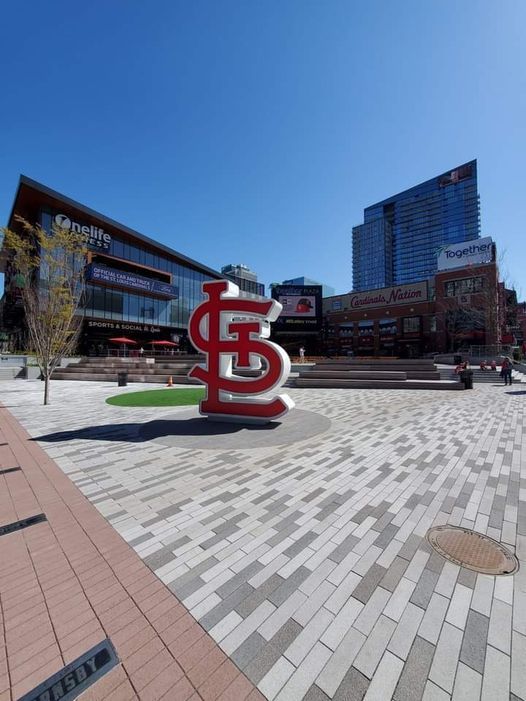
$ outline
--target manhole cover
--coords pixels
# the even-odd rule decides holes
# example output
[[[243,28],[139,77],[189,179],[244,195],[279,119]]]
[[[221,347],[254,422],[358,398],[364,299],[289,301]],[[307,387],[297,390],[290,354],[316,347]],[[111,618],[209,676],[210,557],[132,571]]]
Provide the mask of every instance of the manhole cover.
[[[508,575],[513,574],[520,568],[516,556],[500,543],[485,535],[468,529],[447,525],[431,528],[427,534],[427,539],[431,546],[445,558],[450,561],[461,566],[481,573],[493,575]]]

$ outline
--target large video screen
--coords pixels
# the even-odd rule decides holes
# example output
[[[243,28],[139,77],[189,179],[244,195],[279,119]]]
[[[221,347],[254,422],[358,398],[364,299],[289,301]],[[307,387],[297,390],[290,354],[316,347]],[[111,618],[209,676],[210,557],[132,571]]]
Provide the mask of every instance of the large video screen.
[[[274,324],[274,330],[284,332],[297,332],[320,331],[322,322],[322,285],[301,286],[279,285],[272,288],[272,297],[278,301],[283,307],[281,314]]]

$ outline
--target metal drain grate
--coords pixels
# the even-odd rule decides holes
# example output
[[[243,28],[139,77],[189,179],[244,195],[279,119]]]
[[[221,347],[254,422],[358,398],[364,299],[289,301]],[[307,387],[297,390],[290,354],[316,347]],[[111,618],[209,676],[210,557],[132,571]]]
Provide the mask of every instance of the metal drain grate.
[[[446,559],[456,564],[480,573],[495,575],[507,575],[514,574],[519,568],[518,560],[513,553],[500,543],[483,534],[464,528],[447,525],[431,528],[426,535],[428,541],[435,550]]]
[[[1,469],[0,470],[0,475],[8,474],[13,472],[20,471],[21,471],[21,468],[18,466],[16,467]]]
[[[92,648],[19,699],[19,701],[59,701],[73,701],[85,690],[119,663],[116,652],[110,640],[106,639]]]
[[[45,514],[41,514],[32,516],[13,523],[0,526],[0,536],[8,534],[47,520]]]

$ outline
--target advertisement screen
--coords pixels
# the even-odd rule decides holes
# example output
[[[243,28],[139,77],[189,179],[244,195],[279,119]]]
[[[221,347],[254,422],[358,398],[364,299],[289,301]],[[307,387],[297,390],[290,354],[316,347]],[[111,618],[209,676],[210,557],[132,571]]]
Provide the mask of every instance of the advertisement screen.
[[[274,324],[275,331],[294,332],[317,331],[321,328],[322,298],[322,285],[300,286],[277,285],[272,288],[272,297],[278,301],[283,307],[282,312]]]
[[[95,264],[90,264],[86,270],[86,279],[93,282],[100,282],[129,289],[157,294],[161,296],[174,299],[178,297],[178,288],[172,285],[160,281],[147,278],[139,275],[118,270],[104,266]]]

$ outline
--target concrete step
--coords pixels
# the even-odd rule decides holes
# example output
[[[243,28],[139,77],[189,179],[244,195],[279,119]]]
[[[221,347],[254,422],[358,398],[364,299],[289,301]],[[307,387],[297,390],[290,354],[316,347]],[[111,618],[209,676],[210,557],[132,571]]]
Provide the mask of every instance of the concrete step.
[[[382,372],[386,371],[413,372],[434,372],[438,370],[434,364],[409,364],[405,362],[393,363],[356,363],[352,364],[345,362],[340,363],[335,361],[334,363],[316,363],[315,368],[321,370],[362,371],[375,371]]]
[[[313,379],[325,379],[329,380],[338,379],[350,380],[348,379],[365,380],[373,380],[377,379],[402,381],[407,379],[407,373],[403,372],[375,371],[349,370],[320,370],[317,365],[313,370],[300,371],[300,378]]]
[[[496,371],[483,371],[479,370],[473,370],[473,380],[474,384],[478,384],[482,383],[487,384],[496,384],[503,383],[503,379],[500,375],[500,370]],[[440,373],[441,379],[459,379],[457,374],[452,370],[446,369],[448,370],[441,369]],[[519,372],[513,371],[512,376],[514,382],[526,381],[526,377]]]
[[[98,374],[115,374],[118,372],[124,372],[149,375],[147,374],[166,374],[165,371],[161,371],[154,366],[137,368],[133,367],[117,366],[119,367],[103,366],[99,366],[89,367],[77,365],[64,368],[60,368],[60,371],[67,374],[76,373],[86,374],[86,375],[95,373]]]
[[[10,380],[15,379],[18,375],[22,373],[24,367],[12,366],[0,367],[0,380]]]
[[[389,380],[375,379],[367,380],[319,379],[303,377],[298,377],[294,384],[295,387],[330,388],[369,389],[413,389],[452,390],[456,391],[460,390],[464,390],[464,384],[457,381],[439,380],[432,381],[420,380]]]
[[[52,378],[54,380],[87,381],[98,381],[117,382],[118,378],[118,373],[99,373],[95,372],[89,373],[85,373],[65,372],[65,368],[54,372]],[[168,380],[169,374],[164,374],[150,375],[138,373],[128,373],[127,381],[130,383],[144,383],[167,384]],[[182,375],[171,374],[173,383],[176,384],[201,384],[196,380],[188,377],[186,374]]]
[[[344,358],[342,359],[325,359],[318,361],[318,365],[326,364],[329,365],[341,365],[358,366],[371,365],[375,367],[393,365],[400,365],[415,366],[419,365],[424,366],[434,366],[435,364],[434,359],[426,359],[420,358],[414,359],[392,358],[369,358],[365,359],[355,358]]]
[[[89,370],[82,368],[78,372],[76,367],[69,368],[59,368],[53,374],[52,379],[57,380],[98,381],[112,381],[117,382],[119,372],[127,371],[124,369],[114,369],[100,368]],[[199,384],[197,380],[188,377],[187,372],[174,372],[173,370],[163,371],[158,370],[145,372],[141,370],[134,369],[133,371],[128,370],[128,382],[140,382],[166,384],[170,375],[174,384]],[[260,371],[240,371],[233,374],[243,377],[257,377]]]

